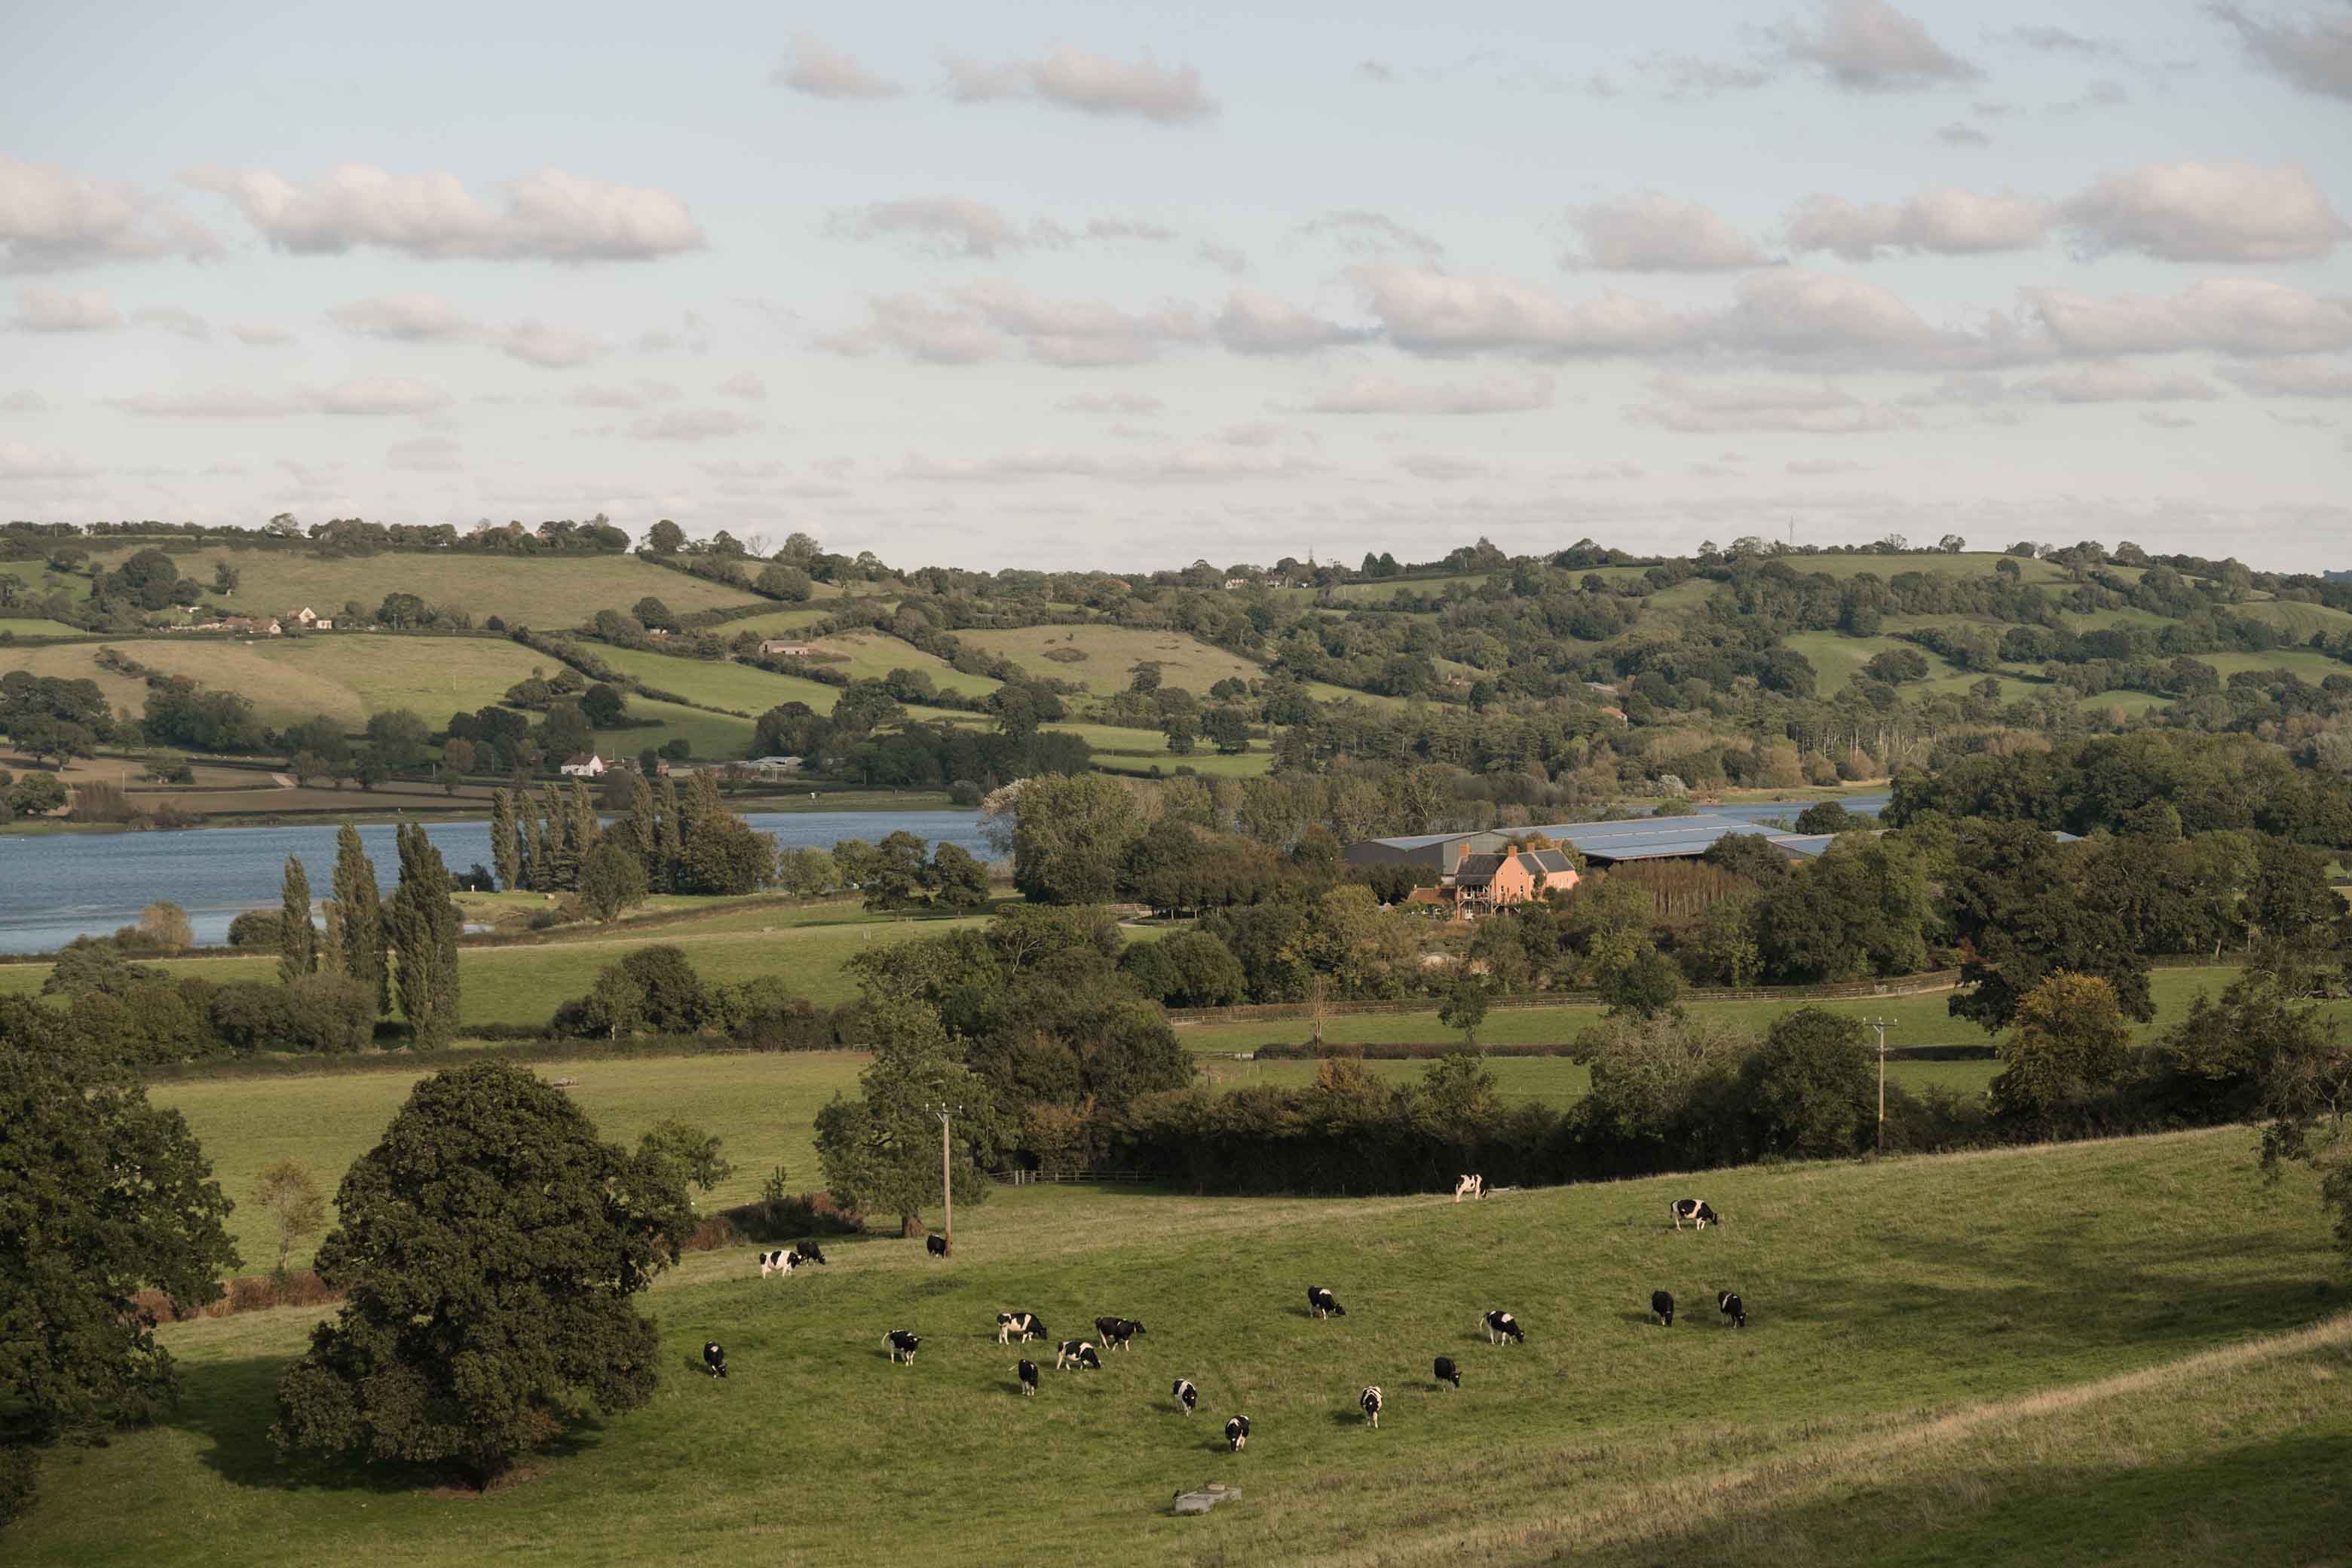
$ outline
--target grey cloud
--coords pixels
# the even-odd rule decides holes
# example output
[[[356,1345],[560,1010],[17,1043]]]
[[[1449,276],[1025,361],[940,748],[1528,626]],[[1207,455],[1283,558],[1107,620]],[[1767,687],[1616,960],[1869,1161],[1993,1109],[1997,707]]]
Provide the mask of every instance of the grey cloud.
[[[2224,366],[2219,374],[2246,392],[2259,395],[2333,399],[2352,398],[2352,363],[2326,363],[2305,361],[2286,361]]]
[[[754,372],[745,371],[720,382],[715,389],[719,395],[753,402],[765,402],[768,396],[766,383]]]
[[[1372,375],[1360,376],[1318,395],[1298,407],[1301,412],[1340,415],[1410,416],[1472,416],[1528,412],[1553,406],[1554,379],[1545,374],[1520,376],[1498,376],[1475,382],[1409,384]]]
[[[47,271],[100,262],[147,259],[176,255],[194,260],[214,259],[223,252],[218,241],[203,227],[132,186],[89,180],[57,167],[0,155],[0,273]]]
[[[1559,356],[1633,353],[1662,351],[1688,344],[1696,336],[1690,320],[1653,303],[1613,293],[1580,304],[1569,305],[1539,289],[1509,280],[1455,277],[1424,268],[1372,266],[1352,273],[1366,297],[1368,308],[1399,347],[1414,353],[1452,354],[1506,350]]]
[[[231,326],[228,330],[231,335],[248,347],[281,346],[295,342],[295,334],[287,329],[268,324],[239,324]]]
[[[745,415],[719,409],[680,409],[648,415],[631,424],[627,433],[632,438],[647,441],[696,442],[746,434],[760,427],[761,421]]]
[[[1360,61],[1354,68],[1354,73],[1359,79],[1385,84],[1391,84],[1397,80],[1397,74],[1391,67],[1376,59],[1367,58]]]
[[[1324,321],[1274,296],[1255,290],[1234,290],[1215,321],[1214,329],[1218,341],[1232,352],[1251,355],[1297,354],[1362,341],[1372,335],[1372,331]]]
[[[601,358],[605,351],[602,343],[586,334],[526,321],[497,335],[497,343],[502,353],[518,361],[545,369],[572,369]]]
[[[1870,433],[1903,427],[1916,423],[1916,417],[1895,408],[1867,405],[1830,384],[1763,383],[1754,384],[1700,383],[1666,375],[1652,384],[1661,401],[1627,408],[1629,416],[1670,430],[1689,434],[1759,431],[1832,435]]]
[[[423,293],[373,297],[330,309],[325,314],[335,323],[361,335],[398,342],[464,341],[477,338],[483,330],[441,297]]]
[[[864,240],[890,237],[910,237],[925,253],[943,257],[991,258],[1041,243],[1059,243],[1059,231],[1034,222],[1026,230],[996,208],[979,202],[942,195],[876,203],[856,210],[832,214],[825,229],[837,237]]]
[[[898,470],[903,478],[942,483],[1019,483],[1073,478],[1142,485],[1194,485],[1252,479],[1298,478],[1323,471],[1322,466],[1295,454],[1208,445],[1199,445],[1133,456],[1109,456],[1047,451],[1006,454],[986,458],[912,458]]]
[[[868,320],[863,328],[815,337],[816,345],[837,353],[857,357],[892,350],[919,362],[941,364],[969,364],[1002,357],[1003,342],[968,311],[940,307],[913,295],[871,297],[867,302]]]
[[[454,472],[463,470],[462,444],[455,438],[440,436],[429,436],[394,444],[386,450],[386,463],[392,468],[426,472]]]
[[[1827,195],[1809,196],[1794,209],[1785,223],[1788,241],[1795,251],[1827,250],[1853,261],[1891,253],[1978,254],[2033,247],[2042,242],[2050,219],[2045,206],[2006,191],[1990,196],[1948,187],[1925,192],[1902,204],[1853,204]]]
[[[132,311],[130,319],[135,324],[153,326],[194,342],[208,342],[211,335],[209,326],[194,314],[178,307],[156,306],[141,308]]]
[[[2315,14],[2300,22],[2255,14],[2237,5],[2213,5],[2212,14],[2235,29],[2252,61],[2307,93],[2352,100],[2352,13]]]
[[[1099,414],[1112,414],[1131,416],[1155,415],[1165,411],[1166,405],[1160,398],[1146,395],[1117,393],[1091,393],[1078,395],[1063,400],[1057,406],[1064,411]]]
[[[2097,39],[2056,26],[2030,25],[2015,26],[1993,37],[2041,53],[2084,58],[2119,58],[2123,53],[2119,46],[2108,41]]]
[[[2184,373],[2158,371],[2142,367],[2104,363],[2059,370],[2021,384],[2022,394],[2061,404],[2137,402],[2212,401],[2222,395],[2200,376]]]
[[[1440,454],[1404,454],[1392,459],[1395,466],[1417,478],[1438,482],[1455,482],[1490,476],[1495,471],[1491,464],[1478,460]]]
[[[1938,140],[1948,145],[1958,147],[1983,148],[1991,145],[1991,138],[1979,129],[1963,122],[1955,121],[1940,127],[1934,132]]]
[[[632,410],[642,409],[651,405],[676,400],[681,395],[680,388],[675,384],[650,378],[640,378],[631,385],[591,384],[577,388],[566,395],[564,402],[572,406]]]
[[[88,478],[98,472],[94,468],[58,449],[40,449],[19,442],[0,442],[0,479],[41,480]]]
[[[349,380],[329,388],[310,390],[306,395],[311,406],[320,412],[341,416],[367,416],[425,413],[446,405],[453,400],[442,387],[407,377],[386,376]]]
[[[605,184],[550,167],[508,184],[502,207],[485,205],[448,172],[401,176],[370,165],[346,163],[306,187],[266,169],[194,168],[183,176],[189,184],[227,197],[274,247],[298,254],[341,254],[362,246],[378,246],[423,258],[551,259],[570,262],[645,259],[702,247],[705,239],[680,199],[657,190]]]
[[[2192,418],[2167,410],[2150,410],[2140,415],[2142,422],[2159,428],[2170,429],[2193,428],[2200,423]]]
[[[1250,265],[1246,255],[1239,249],[1213,242],[1202,241],[1197,247],[1196,254],[1199,258],[1219,268],[1229,274],[1237,276],[1248,272]]]
[[[1384,214],[1362,209],[1331,211],[1298,226],[1293,232],[1299,236],[1328,239],[1349,254],[1369,257],[1385,256],[1398,251],[1409,251],[1433,261],[1443,256],[1444,247],[1435,237],[1401,224]]]
[[[1214,116],[1219,106],[1203,92],[1196,68],[1161,65],[1150,56],[1129,63],[1064,45],[1039,59],[987,63],[951,54],[946,59],[947,90],[955,100],[967,102],[1007,99],[1032,99],[1099,117],[1131,116],[1168,124],[1192,122]]]
[[[904,90],[899,85],[870,70],[847,55],[835,51],[812,34],[801,31],[793,36],[787,56],[771,71],[771,83],[805,95],[827,99],[873,99],[898,95]]]
[[[2305,172],[2293,166],[2267,169],[2245,163],[2152,164],[2102,178],[2064,206],[2066,221],[2093,250],[2137,250],[2162,259],[2198,262],[2270,262],[2325,257],[2351,230]]]
[[[1686,54],[1654,52],[1633,62],[1636,70],[1659,82],[1665,96],[1676,98],[1705,97],[1761,87],[1772,79],[1772,70],[1759,63],[1717,61]]]
[[[123,317],[105,293],[89,289],[68,293],[39,289],[29,289],[18,291],[18,311],[10,323],[16,331],[48,333],[99,331],[118,329],[124,324]]]
[[[2212,350],[2251,356],[2286,355],[2352,347],[2352,300],[2320,297],[2283,285],[2252,279],[2209,279],[2169,299],[2094,296],[2069,289],[2032,288],[2022,292],[2029,310],[2060,348],[2070,353],[2102,355]]]
[[[1880,0],[1823,0],[1816,27],[1791,23],[1780,27],[1774,36],[1790,58],[1820,67],[1836,83],[1854,90],[1874,91],[1913,89],[1979,79],[1982,71],[1938,44],[1920,22]]]
[[[1784,464],[1784,471],[1791,475],[1815,477],[1867,471],[1867,465],[1843,459],[1826,458],[1821,459],[1791,460]]]
[[[46,412],[50,405],[42,395],[31,389],[24,389],[0,395],[0,413],[14,414],[29,414]]]
[[[1570,216],[1570,224],[1583,242],[1584,253],[1562,256],[1563,266],[1591,266],[1612,270],[1660,271],[1700,271],[1741,268],[1762,265],[1767,258],[1752,241],[1732,229],[1706,207],[1696,203],[1679,202],[1654,190],[1577,208]]]

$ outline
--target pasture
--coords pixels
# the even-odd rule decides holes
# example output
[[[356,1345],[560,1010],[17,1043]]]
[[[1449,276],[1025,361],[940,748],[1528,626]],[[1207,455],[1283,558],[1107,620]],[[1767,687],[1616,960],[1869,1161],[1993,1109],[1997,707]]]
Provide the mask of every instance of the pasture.
[[[359,1566],[509,1556],[547,1563],[952,1562],[1418,1563],[2015,1563],[2304,1564],[2340,1561],[2352,1517],[2340,1479],[2352,1465],[2352,1324],[2323,1287],[2343,1278],[2304,1173],[2263,1187],[2242,1128],[1871,1164],[1799,1165],[1518,1193],[1457,1205],[1438,1195],[1349,1201],[1191,1199],[1134,1191],[1021,1188],[961,1210],[952,1261],[893,1238],[829,1246],[831,1267],[762,1283],[745,1247],[690,1257],[644,1300],[662,1327],[662,1385],[647,1407],[573,1431],[483,1496],[416,1472],[289,1474],[266,1446],[273,1388],[315,1315],[299,1308],[166,1327],[186,1396],[157,1426],[50,1458],[37,1508],[9,1535],[12,1563],[146,1566],[239,1547]],[[1060,1336],[1110,1312],[1141,1319],[1147,1332],[1094,1373],[1045,1374],[1037,1398],[1019,1398],[995,1312],[1033,1310]],[[1244,1494],[1203,1519],[1171,1518],[1170,1494],[1217,1479]],[[1728,1223],[1702,1234],[1670,1227],[1669,1199],[1706,1195]],[[1499,1306],[1527,1325],[1525,1347],[1489,1347],[1475,1317]],[[894,1368],[876,1342],[890,1327],[924,1336],[918,1365]],[[1330,1286],[1349,1315],[1318,1322],[1303,1310],[1307,1283]],[[1728,1286],[1746,1297],[1748,1328],[1720,1327],[1710,1295]],[[696,1364],[707,1338],[727,1345],[731,1377],[714,1383]],[[1358,1389],[1377,1382],[1388,1396],[1377,1432],[1354,1409]],[[1236,1411],[1253,1417],[1247,1450],[1226,1454],[1218,1429]],[[1168,1398],[1177,1375],[1199,1385],[1201,1414],[1187,1418]],[[1680,1299],[1672,1330],[1647,1321],[1651,1289]],[[1459,1392],[1432,1384],[1434,1354],[1462,1363]]]
[[[1161,665],[1162,684],[1204,695],[1218,680],[1264,679],[1264,668],[1181,632],[1093,625],[960,631],[959,640],[1012,660],[1034,676],[1052,676],[1081,685],[1095,695],[1107,696],[1129,689],[1133,666],[1151,660]],[[1081,653],[1085,658],[1067,661],[1045,657],[1055,651]]]

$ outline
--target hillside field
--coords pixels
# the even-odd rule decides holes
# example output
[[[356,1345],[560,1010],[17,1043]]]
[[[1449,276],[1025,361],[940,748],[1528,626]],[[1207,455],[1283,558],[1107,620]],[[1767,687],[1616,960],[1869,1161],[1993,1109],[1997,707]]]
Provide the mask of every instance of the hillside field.
[[[1725,1227],[1677,1233],[1666,1215],[1690,1177],[1528,1191],[1459,1206],[1438,1195],[1344,1201],[1199,1199],[1116,1189],[1006,1188],[960,1210],[951,1262],[896,1238],[829,1245],[830,1267],[762,1283],[745,1247],[690,1256],[645,1299],[662,1328],[661,1385],[648,1406],[577,1429],[484,1496],[414,1471],[288,1473],[266,1445],[274,1386],[316,1315],[297,1308],[165,1327],[186,1394],[157,1426],[49,1459],[37,1506],[8,1537],[11,1563],[151,1566],[239,1543],[292,1560],[371,1566],[429,1560],[825,1564],[918,1562],[1724,1564],[2281,1564],[2341,1563],[2352,1513],[2341,1479],[2352,1466],[2352,1322],[2326,1287],[2344,1278],[2303,1172],[2265,1188],[2245,1129],[1894,1162],[1716,1171],[1703,1184]],[[1045,1373],[1039,1397],[1021,1399],[993,1316],[1010,1306],[1035,1311],[1060,1335],[1110,1311],[1141,1319],[1147,1331],[1095,1373]],[[1244,1494],[1203,1519],[1171,1518],[1170,1495],[1216,1479]],[[1492,1307],[1517,1313],[1529,1342],[1493,1348],[1475,1323]],[[925,1337],[917,1366],[893,1367],[876,1342],[887,1327]],[[1349,1315],[1316,1321],[1302,1308],[1307,1283],[1330,1286]],[[707,1338],[726,1343],[730,1378],[703,1377],[696,1357]],[[1253,1420],[1247,1450],[1228,1455],[1218,1428],[1235,1411]],[[1722,1326],[1711,1293],[1739,1289],[1749,1326]],[[1643,1309],[1662,1286],[1682,1307],[1673,1329],[1656,1328]],[[1377,1431],[1354,1408],[1357,1390],[1379,1383],[1386,1400]],[[1202,1413],[1188,1418],[1168,1398],[1174,1376],[1199,1385]],[[1431,1382],[1433,1354],[1463,1365],[1459,1391]]]
[[[1033,675],[1050,676],[1078,684],[1097,696],[1111,695],[1129,689],[1132,666],[1153,660],[1161,665],[1162,684],[1203,695],[1218,680],[1264,679],[1264,668],[1180,632],[1087,625],[968,631],[958,634],[961,641],[1014,661]],[[1066,662],[1045,657],[1055,649],[1084,653],[1084,659]]]

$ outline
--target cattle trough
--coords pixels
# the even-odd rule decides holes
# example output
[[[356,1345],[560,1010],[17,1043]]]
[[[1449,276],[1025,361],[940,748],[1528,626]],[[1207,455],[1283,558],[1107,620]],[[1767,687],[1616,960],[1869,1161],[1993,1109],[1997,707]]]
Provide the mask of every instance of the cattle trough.
[[[1179,1515],[1206,1514],[1218,1503],[1240,1500],[1242,1489],[1219,1483],[1210,1483],[1195,1490],[1175,1494],[1172,1508],[1173,1512]]]

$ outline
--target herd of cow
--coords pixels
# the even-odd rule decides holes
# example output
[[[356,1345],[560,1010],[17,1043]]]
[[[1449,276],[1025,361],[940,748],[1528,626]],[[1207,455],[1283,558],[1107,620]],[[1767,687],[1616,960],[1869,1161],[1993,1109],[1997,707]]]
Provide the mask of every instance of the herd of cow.
[[[1048,1338],[1045,1324],[1034,1311],[1011,1310],[997,1313],[998,1343],[1007,1345]],[[804,1242],[795,1248],[760,1252],[761,1278],[828,1261],[814,1242]],[[1101,1370],[1102,1363],[1096,1339],[1055,1341],[1055,1370]],[[1147,1331],[1141,1321],[1106,1315],[1094,1321],[1100,1346],[1113,1351],[1132,1349],[1132,1340]],[[1497,1309],[1485,1312],[1479,1321],[1492,1344],[1526,1344],[1525,1330],[1512,1312]],[[1675,1229],[1724,1224],[1720,1215],[1703,1200],[1684,1197],[1671,1205]],[[894,1364],[912,1365],[923,1339],[910,1331],[887,1330],[880,1342]],[[1306,1289],[1308,1311],[1313,1318],[1346,1317],[1346,1309],[1328,1288],[1312,1284]],[[1744,1329],[1748,1319],[1741,1296],[1727,1289],[1717,1292],[1717,1306],[1728,1327]],[[1377,1428],[1385,1396],[1376,1384],[1362,1388],[1357,1402],[1369,1426]],[[1672,1327],[1676,1305],[1671,1292],[1660,1289],[1651,1293],[1651,1316],[1664,1327]],[[1171,1397],[1186,1415],[1195,1413],[1200,1396],[1193,1382],[1180,1376],[1171,1386]],[[1224,1426],[1228,1451],[1241,1452],[1250,1435],[1249,1416],[1235,1414]],[[1022,1395],[1036,1394],[1041,1371],[1036,1362],[1022,1358],[1015,1368]],[[1441,1355],[1433,1362],[1435,1382],[1460,1390],[1461,1372],[1454,1359]],[[723,1346],[713,1341],[704,1346],[704,1367],[714,1379],[728,1376]],[[1454,1196],[1484,1196],[1481,1179],[1465,1176]],[[946,1245],[936,1235],[928,1238],[931,1256],[946,1256]]]

